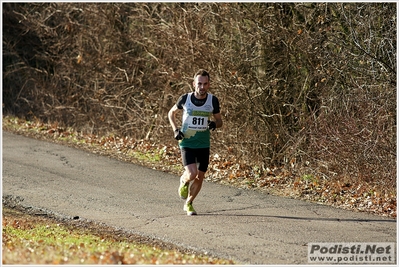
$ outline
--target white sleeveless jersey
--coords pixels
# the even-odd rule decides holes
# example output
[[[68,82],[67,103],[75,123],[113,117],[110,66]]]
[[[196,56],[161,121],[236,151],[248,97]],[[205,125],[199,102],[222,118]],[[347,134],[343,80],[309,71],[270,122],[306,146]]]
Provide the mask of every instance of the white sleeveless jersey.
[[[191,101],[191,97],[193,93],[189,93],[186,100],[185,104],[183,106],[183,111],[182,126],[181,130],[184,135],[184,139],[179,142],[180,147],[197,148],[205,148],[210,147],[210,133],[208,127],[208,122],[213,113],[212,94],[208,93],[206,102],[202,106],[198,106],[194,105]]]

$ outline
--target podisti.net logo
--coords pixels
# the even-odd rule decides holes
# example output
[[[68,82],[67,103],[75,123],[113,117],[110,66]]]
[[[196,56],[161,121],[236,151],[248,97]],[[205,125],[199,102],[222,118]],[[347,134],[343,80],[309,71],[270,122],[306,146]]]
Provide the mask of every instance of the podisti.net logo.
[[[368,263],[373,264],[396,264],[395,243],[391,242],[377,242],[373,243],[308,243],[308,263],[344,264],[360,263],[364,264]]]

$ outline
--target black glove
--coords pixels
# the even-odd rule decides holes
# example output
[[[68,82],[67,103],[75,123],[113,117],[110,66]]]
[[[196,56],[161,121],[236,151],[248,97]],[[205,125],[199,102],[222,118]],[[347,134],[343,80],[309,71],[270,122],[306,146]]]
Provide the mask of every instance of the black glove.
[[[208,124],[208,129],[214,131],[216,128],[216,123],[213,121],[209,121]]]
[[[174,132],[174,138],[177,140],[182,140],[184,138],[184,134],[179,130],[181,129],[176,129]]]

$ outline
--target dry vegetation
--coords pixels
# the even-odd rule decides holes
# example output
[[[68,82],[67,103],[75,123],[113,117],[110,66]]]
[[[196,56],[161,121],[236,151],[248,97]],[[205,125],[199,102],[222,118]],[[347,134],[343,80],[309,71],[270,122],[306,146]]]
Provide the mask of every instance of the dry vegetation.
[[[167,112],[181,94],[190,90],[191,77],[198,68],[207,68],[211,73],[212,90],[221,100],[224,128],[213,133],[212,164],[208,179],[242,186],[272,189],[281,194],[364,210],[370,210],[390,216],[396,215],[396,3],[62,3],[3,3],[3,114],[15,116],[41,125],[58,136],[69,127],[85,141],[119,149],[125,145],[140,148],[137,144],[148,144],[149,148],[165,148],[175,151],[175,145],[167,118]],[[170,157],[164,159],[174,163]]]

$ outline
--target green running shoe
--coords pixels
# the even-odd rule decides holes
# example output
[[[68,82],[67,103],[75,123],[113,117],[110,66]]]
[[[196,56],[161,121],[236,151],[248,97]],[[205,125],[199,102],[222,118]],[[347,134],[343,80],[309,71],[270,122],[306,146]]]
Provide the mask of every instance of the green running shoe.
[[[181,182],[179,187],[178,191],[180,198],[184,200],[187,199],[188,195],[188,187],[189,183],[185,183]]]
[[[184,211],[186,211],[188,216],[197,215],[197,213],[194,209],[192,205],[192,203],[186,203],[184,206]]]

